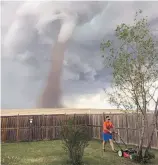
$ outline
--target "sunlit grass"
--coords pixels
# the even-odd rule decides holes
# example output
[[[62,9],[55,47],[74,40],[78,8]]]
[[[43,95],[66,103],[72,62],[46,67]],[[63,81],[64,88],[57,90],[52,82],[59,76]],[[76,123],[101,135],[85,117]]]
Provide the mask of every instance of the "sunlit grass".
[[[67,158],[64,150],[63,150],[61,141],[57,140],[53,141],[49,141],[31,142],[11,143],[6,143],[2,144],[2,159],[6,159],[7,165],[62,165],[66,162],[66,158]],[[85,163],[89,165],[133,165],[136,163],[131,162],[131,160],[123,158],[118,157],[117,153],[113,153],[110,148],[108,144],[107,145],[107,146],[105,154],[102,150],[102,146],[100,141],[91,141],[85,151],[84,160]],[[156,159],[152,161],[152,165],[157,165],[158,163],[158,151],[154,151],[156,155]]]

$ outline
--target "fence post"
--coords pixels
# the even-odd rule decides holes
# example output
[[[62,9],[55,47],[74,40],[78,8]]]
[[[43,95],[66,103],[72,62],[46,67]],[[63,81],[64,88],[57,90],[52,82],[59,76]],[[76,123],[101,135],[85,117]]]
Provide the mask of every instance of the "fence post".
[[[19,139],[19,113],[17,116],[17,129],[16,140],[18,143]]]
[[[87,112],[84,117],[84,124],[86,127],[87,123]]]
[[[89,108],[89,112],[88,119],[89,121],[88,122],[90,125],[90,110]]]
[[[54,140],[55,134],[55,126],[54,117],[54,113],[52,116],[52,123],[51,121],[52,125],[52,136],[49,138],[52,140]]]
[[[76,117],[74,112],[74,124],[76,130]]]
[[[102,138],[100,136],[100,132],[99,121],[100,117],[99,119],[99,113],[98,115],[97,126],[99,127],[97,127],[98,139]]]
[[[125,116],[126,118],[126,135],[127,145],[129,142],[128,129],[128,119],[127,112]]]
[[[42,118],[42,128],[41,133],[42,131],[42,137],[41,137],[43,141],[44,139],[44,135],[45,131],[44,133],[44,128],[47,128],[44,126],[45,122],[44,124],[45,120],[45,115],[43,113]]]
[[[103,130],[103,125],[105,120],[106,120],[104,111],[103,113],[103,118],[102,125],[101,129]]]
[[[117,131],[119,136],[118,137],[118,142],[120,143],[121,142],[120,137],[120,127],[119,116],[117,114],[117,124],[118,130]]]
[[[91,140],[92,138],[92,130],[91,119],[90,112],[91,114],[90,108],[88,114],[88,119],[87,124],[88,122],[88,128],[90,136]]]
[[[45,126],[46,130],[44,131],[46,131],[46,135],[45,139],[48,140],[50,140],[48,136],[49,134],[48,133],[50,126],[49,128],[48,123],[49,119],[48,121],[48,115],[46,115],[44,116],[46,123],[45,121]]]
[[[33,120],[31,115],[29,121],[29,141],[30,141],[34,140],[32,138],[32,124]]]
[[[103,111],[103,123],[105,120],[105,113]]]
[[[1,136],[1,137],[4,143],[6,142],[7,136],[7,129],[6,120],[8,119],[4,118],[2,119],[4,120],[1,119],[1,122],[4,121],[3,122],[3,123],[4,124],[1,123],[1,127],[2,127],[3,124],[3,126],[3,131],[2,129]]]

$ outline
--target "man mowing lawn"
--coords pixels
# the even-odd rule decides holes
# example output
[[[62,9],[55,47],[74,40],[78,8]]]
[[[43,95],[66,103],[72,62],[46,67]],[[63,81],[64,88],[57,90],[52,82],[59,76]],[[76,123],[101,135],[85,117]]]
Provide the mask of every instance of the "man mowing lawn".
[[[109,116],[106,116],[106,118],[103,124],[103,150],[105,153],[105,145],[109,140],[110,144],[110,145],[112,149],[112,151],[116,152],[116,149],[115,151],[114,146],[112,138],[112,133],[111,129],[115,128],[114,127],[111,121],[110,120]]]

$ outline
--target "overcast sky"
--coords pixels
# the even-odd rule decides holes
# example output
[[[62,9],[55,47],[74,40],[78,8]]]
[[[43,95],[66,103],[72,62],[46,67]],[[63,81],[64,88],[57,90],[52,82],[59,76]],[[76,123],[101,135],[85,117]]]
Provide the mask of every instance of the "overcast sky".
[[[81,9],[79,17],[81,23],[78,24],[72,36],[66,52],[65,53],[64,69],[62,78],[63,102],[67,107],[84,108],[112,108],[107,102],[102,88],[109,87],[110,72],[103,68],[102,60],[101,59],[100,44],[103,39],[113,39],[113,32],[117,25],[123,23],[132,23],[135,12],[139,9],[143,9],[145,17],[147,15],[153,29],[158,29],[158,2],[100,2],[99,8],[96,4],[91,5],[83,2],[74,2],[72,3],[64,2],[68,4],[67,10],[72,7],[74,11]],[[59,27],[57,22],[52,22],[52,7],[55,2],[45,2],[44,5],[36,5],[44,2],[34,2],[28,6],[25,2],[11,2],[2,2],[2,25],[1,23],[2,37],[2,99],[1,103],[3,108],[32,108],[36,106],[36,102],[41,92],[46,80],[49,68],[52,46],[56,39]],[[85,18],[85,13],[82,14],[83,4],[85,4],[85,10],[88,14],[89,20]],[[40,19],[41,23],[36,26]]]

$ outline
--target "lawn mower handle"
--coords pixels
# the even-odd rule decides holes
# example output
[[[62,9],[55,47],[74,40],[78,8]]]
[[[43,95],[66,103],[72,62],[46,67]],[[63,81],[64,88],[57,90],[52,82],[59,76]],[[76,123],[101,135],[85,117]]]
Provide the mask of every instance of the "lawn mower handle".
[[[117,134],[119,137],[121,141],[122,141],[126,148],[127,148],[127,145],[123,140],[120,135],[116,132],[112,132],[113,134]],[[118,144],[115,139],[114,137],[114,141]]]

